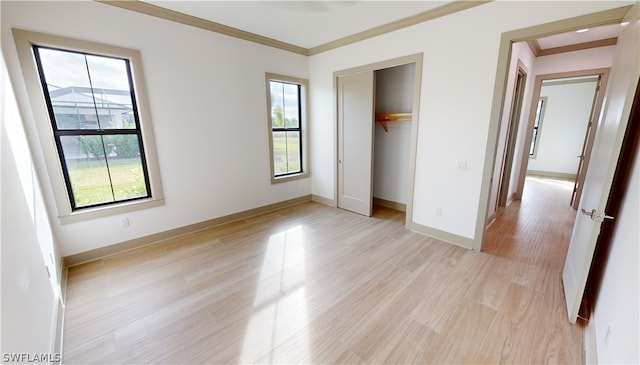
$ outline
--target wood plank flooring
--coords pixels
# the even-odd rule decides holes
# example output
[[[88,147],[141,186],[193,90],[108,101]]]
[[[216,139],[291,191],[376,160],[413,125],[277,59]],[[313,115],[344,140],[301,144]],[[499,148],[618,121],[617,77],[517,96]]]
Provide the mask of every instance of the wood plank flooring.
[[[371,219],[311,202],[211,229],[68,269],[64,358],[65,364],[106,363],[130,364],[329,363],[359,364],[482,363],[583,363],[582,327],[570,325],[566,318],[560,275],[575,213],[569,208],[567,189],[546,181],[528,180],[522,203],[517,202],[500,212],[500,218],[490,227],[485,252],[473,252],[404,230],[404,213],[377,207]]]

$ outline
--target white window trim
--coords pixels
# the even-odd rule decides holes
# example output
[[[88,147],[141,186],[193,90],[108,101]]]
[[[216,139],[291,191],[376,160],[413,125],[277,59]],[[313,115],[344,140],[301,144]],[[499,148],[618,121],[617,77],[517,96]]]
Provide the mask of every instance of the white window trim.
[[[42,151],[46,171],[38,171],[42,176],[49,176],[60,223],[66,224],[100,218],[159,206],[164,204],[163,194],[151,121],[148,99],[145,88],[140,52],[136,50],[47,34],[27,31],[13,28],[12,30],[30,102],[37,134]],[[151,194],[149,198],[82,209],[73,211],[68,194],[56,146],[49,116],[32,49],[32,45],[37,45],[128,59],[130,63],[146,160]]]
[[[268,129],[270,173],[271,183],[274,184],[305,178],[310,177],[308,139],[307,137],[309,124],[308,119],[308,80],[294,77],[271,73],[266,73],[265,75],[267,110],[267,117]],[[294,174],[275,177],[273,154],[273,139],[271,113],[270,86],[269,81],[285,82],[300,85],[301,89],[300,93],[301,115],[302,165],[302,172]]]

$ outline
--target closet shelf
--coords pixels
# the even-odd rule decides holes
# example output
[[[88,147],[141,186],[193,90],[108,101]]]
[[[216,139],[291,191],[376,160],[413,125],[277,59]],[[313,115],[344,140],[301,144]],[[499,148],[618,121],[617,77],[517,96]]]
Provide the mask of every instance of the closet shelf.
[[[380,122],[385,132],[388,132],[388,128],[386,124],[388,122],[404,122],[412,120],[412,113],[381,113],[379,114],[375,114],[375,118],[376,122]]]

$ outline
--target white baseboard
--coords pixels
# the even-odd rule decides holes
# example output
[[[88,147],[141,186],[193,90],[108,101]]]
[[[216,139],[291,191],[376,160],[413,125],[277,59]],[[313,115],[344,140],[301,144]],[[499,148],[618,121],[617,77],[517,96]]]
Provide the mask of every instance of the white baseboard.
[[[587,322],[584,331],[584,342],[585,360],[585,364],[598,364],[597,347],[596,329],[595,322],[595,317],[593,313],[591,313],[590,318]]]
[[[461,236],[429,227],[416,223],[410,223],[407,228],[415,232],[420,233],[447,243],[469,249],[472,249],[474,241],[473,239]]]
[[[65,307],[68,270],[65,266],[61,269],[59,297],[56,308],[56,319],[54,327],[54,338],[52,354],[57,354],[61,357],[63,356],[64,340],[64,331],[65,315],[66,311]]]
[[[402,212],[406,212],[406,204],[396,202],[380,198],[373,197],[373,204],[392,209],[397,210]]]
[[[557,178],[576,180],[576,174],[574,173],[569,173],[557,172],[547,171],[531,170],[527,170],[526,174],[529,175],[548,177]]]
[[[311,200],[318,203],[331,207],[337,207],[336,202],[332,199],[327,198],[320,196],[314,194],[314,195],[311,196]]]

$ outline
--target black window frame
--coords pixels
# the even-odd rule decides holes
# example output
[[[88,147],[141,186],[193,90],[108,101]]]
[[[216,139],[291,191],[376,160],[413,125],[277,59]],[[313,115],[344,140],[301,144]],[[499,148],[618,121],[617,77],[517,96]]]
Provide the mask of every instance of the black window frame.
[[[533,125],[531,142],[529,154],[529,158],[535,158],[537,155],[538,145],[540,137],[540,133],[543,117],[547,102],[547,97],[540,97],[536,106],[536,113]]]
[[[38,75],[45,101],[54,137],[60,163],[72,212],[93,208],[111,205],[152,198],[153,196],[149,175],[139,114],[130,62],[128,59],[120,57],[91,52],[83,52],[70,49],[33,44],[31,48],[35,59]],[[39,49],[47,49],[59,51],[121,60],[125,62],[135,124],[135,128],[100,128],[96,128],[60,129],[57,125],[53,106],[48,89],[46,78],[39,54]],[[109,166],[109,160],[105,149],[105,160],[114,201],[77,206],[61,141],[62,136],[105,136],[109,135],[132,135],[137,137],[144,180],[147,194],[131,198],[116,200]],[[95,97],[92,84],[91,94]],[[100,119],[97,111],[96,118]]]
[[[297,127],[287,127],[286,122],[283,122],[283,127],[271,127],[271,139],[274,140],[274,134],[278,132],[298,132],[299,165],[299,169],[296,171],[288,171],[285,173],[276,173],[274,169],[274,178],[280,178],[288,176],[300,174],[304,172],[303,148],[302,121],[302,110],[303,106],[302,101],[302,85],[294,82],[280,80],[272,79],[269,82],[269,89],[272,83],[286,84],[295,86],[297,91],[297,102],[298,120]],[[276,152],[272,149],[272,156]]]

